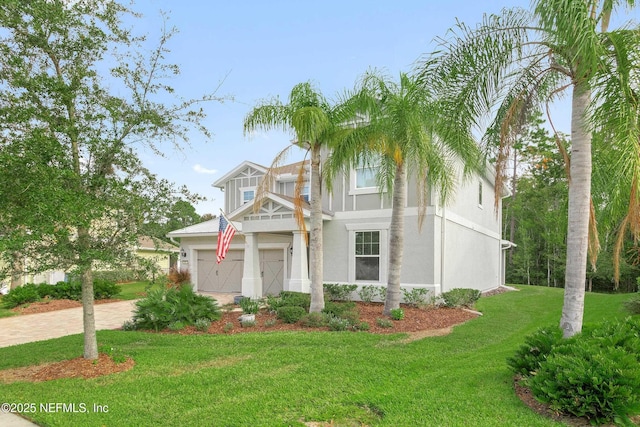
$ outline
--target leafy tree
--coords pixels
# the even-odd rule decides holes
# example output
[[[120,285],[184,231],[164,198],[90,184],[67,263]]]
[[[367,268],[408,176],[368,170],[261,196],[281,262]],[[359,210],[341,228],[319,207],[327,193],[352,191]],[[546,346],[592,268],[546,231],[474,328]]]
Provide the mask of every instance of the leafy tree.
[[[122,26],[121,17],[132,12],[116,2],[109,0],[36,0],[30,1],[8,0],[0,4],[0,170],[2,181],[13,184],[0,186],[0,199],[4,208],[0,220],[0,227],[4,232],[0,252],[12,253],[18,250],[39,268],[76,268],[81,278],[84,333],[84,358],[98,358],[93,307],[93,269],[97,263],[117,264],[126,259],[143,223],[153,221],[175,203],[173,186],[150,173],[140,162],[136,149],[143,145],[159,154],[161,142],[184,139],[194,127],[208,136],[207,130],[199,124],[204,115],[197,102],[216,99],[211,95],[198,100],[177,100],[173,105],[166,104],[167,94],[175,93],[166,80],[179,73],[179,67],[164,62],[171,30],[162,34],[157,48],[145,56],[141,38],[134,37]]]
[[[389,315],[392,310],[399,308],[401,293],[400,283],[404,243],[404,213],[406,201],[406,187],[408,172],[415,173],[420,203],[419,222],[423,219],[429,187],[438,190],[442,201],[447,201],[453,192],[457,169],[456,161],[462,161],[467,171],[478,169],[479,150],[473,139],[465,135],[456,138],[447,136],[451,134],[452,122],[437,119],[438,105],[424,87],[418,84],[415,78],[401,72],[398,83],[376,72],[370,72],[364,75],[360,90],[345,104],[352,104],[351,111],[358,111],[365,119],[359,121],[352,132],[332,146],[332,152],[327,169],[327,181],[330,186],[336,172],[347,167],[353,168],[363,164],[376,164],[378,168],[377,175],[380,186],[392,192],[392,212],[389,243],[389,269],[384,314]]]
[[[144,224],[143,228],[143,232],[148,235],[166,241],[168,240],[166,236],[169,232],[190,226],[195,224],[201,222],[201,217],[197,213],[194,206],[188,201],[184,200],[177,200],[168,210],[158,222],[152,222]]]
[[[623,189],[612,195],[618,205],[630,212],[640,212],[640,195],[638,191],[640,167],[638,148],[637,60],[640,47],[640,32],[635,29],[608,30],[611,14],[622,6],[635,7],[634,0],[534,0],[531,12],[519,9],[506,9],[500,16],[488,15],[478,27],[472,28],[462,23],[448,33],[451,38],[441,41],[440,50],[419,66],[426,87],[434,88],[447,106],[448,117],[470,128],[477,125],[486,114],[496,113],[484,140],[499,139],[497,187],[501,186],[502,169],[519,130],[529,111],[556,99],[566,90],[571,89],[571,153],[566,155],[569,167],[568,226],[564,302],[560,324],[566,338],[581,331],[583,318],[587,255],[590,249],[593,261],[597,252],[595,223],[589,219],[594,217],[591,203],[592,137],[594,131],[603,135],[606,146],[619,154],[620,166],[615,176]],[[640,223],[635,216],[628,216],[623,226],[631,226],[635,235],[640,234]]]
[[[532,116],[522,130],[512,150],[513,168],[511,187],[511,196],[504,201],[503,215],[505,227],[509,225],[509,231],[505,230],[505,237],[517,244],[517,248],[512,248],[508,258],[507,271],[507,280],[513,283],[523,283],[539,285],[558,286],[563,284],[564,260],[561,254],[566,251],[566,230],[567,188],[564,157],[559,153],[570,145],[562,138],[553,138],[543,126],[543,122],[539,113]],[[557,147],[559,143],[563,150]]]
[[[309,82],[294,85],[289,95],[288,104],[284,104],[277,98],[261,102],[247,114],[244,121],[244,134],[250,133],[258,129],[266,130],[279,129],[293,131],[295,139],[294,145],[307,150],[310,154],[310,249],[311,303],[310,312],[321,312],[324,307],[323,280],[323,260],[321,178],[322,149],[349,130],[343,126],[352,116],[343,105],[333,105]],[[303,165],[300,167],[296,187],[296,219],[302,230],[306,230],[301,208],[300,196],[305,177]],[[271,175],[267,175],[261,184],[256,199],[256,204],[260,204],[261,196],[270,186]],[[274,171],[284,158],[291,147],[287,147],[275,159],[269,171]]]

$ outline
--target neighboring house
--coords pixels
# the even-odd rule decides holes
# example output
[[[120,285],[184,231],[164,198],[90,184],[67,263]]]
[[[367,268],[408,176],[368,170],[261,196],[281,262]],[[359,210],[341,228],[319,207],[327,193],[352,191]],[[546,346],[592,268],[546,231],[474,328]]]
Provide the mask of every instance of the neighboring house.
[[[171,267],[175,266],[177,261],[178,255],[180,250],[177,246],[159,239],[146,236],[138,237],[138,244],[136,248],[136,256],[149,262],[154,266],[158,273],[167,274]]]
[[[253,201],[260,181],[267,171],[264,166],[245,161],[212,184],[225,193],[224,212],[238,230],[225,260],[216,264],[217,219],[170,232],[167,236],[180,239],[181,253],[179,267],[190,271],[195,288],[201,291],[236,292],[248,297],[259,297],[285,290],[309,292],[308,253],[305,237],[294,220],[294,185],[301,162],[280,168],[276,172],[276,179],[259,212],[253,213]],[[405,242],[401,286],[405,288],[425,288],[436,294],[455,288],[493,289],[504,283],[504,251],[509,244],[501,239],[501,201],[494,209],[494,176],[489,172],[484,176],[478,176],[459,185],[453,201],[445,207],[439,205],[435,194],[430,194],[422,231],[418,231],[418,203],[415,178],[409,177],[405,226]],[[391,198],[375,186],[375,167],[361,167],[343,175],[334,182],[332,194],[323,194],[324,228],[324,283],[334,283],[386,286],[387,279]],[[309,218],[308,192],[302,195],[304,218]]]
[[[153,266],[156,271],[162,274],[167,274],[171,267],[175,265],[180,251],[178,247],[158,239],[145,236],[138,237],[135,249],[135,253],[137,257],[147,261],[147,266],[133,266],[130,268],[135,269],[139,267],[147,267],[146,269],[151,270],[150,266]],[[26,272],[20,276],[19,284],[31,283],[42,284],[40,283],[53,284],[67,280],[67,272],[60,270],[50,270],[37,273]],[[29,271],[33,260],[27,259],[22,260],[25,271]],[[4,278],[4,280],[0,280],[0,286],[9,284],[11,278]],[[94,270],[109,270],[109,267],[98,267]]]

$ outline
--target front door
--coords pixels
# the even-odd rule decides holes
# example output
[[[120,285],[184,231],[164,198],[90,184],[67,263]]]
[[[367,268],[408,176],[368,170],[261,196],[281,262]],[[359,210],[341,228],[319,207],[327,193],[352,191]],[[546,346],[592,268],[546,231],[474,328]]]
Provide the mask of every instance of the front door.
[[[260,266],[263,285],[263,295],[278,295],[283,290],[284,276],[284,250],[280,249],[271,249],[267,250],[260,250]]]

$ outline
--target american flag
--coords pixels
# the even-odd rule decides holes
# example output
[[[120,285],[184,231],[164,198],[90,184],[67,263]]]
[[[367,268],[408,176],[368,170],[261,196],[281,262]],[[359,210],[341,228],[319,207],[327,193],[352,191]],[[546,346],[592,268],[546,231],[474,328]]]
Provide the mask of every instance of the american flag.
[[[232,239],[236,232],[235,227],[227,220],[223,214],[221,214],[219,220],[219,228],[217,248],[216,254],[217,256],[217,263],[220,264],[225,257],[227,252],[229,249]]]

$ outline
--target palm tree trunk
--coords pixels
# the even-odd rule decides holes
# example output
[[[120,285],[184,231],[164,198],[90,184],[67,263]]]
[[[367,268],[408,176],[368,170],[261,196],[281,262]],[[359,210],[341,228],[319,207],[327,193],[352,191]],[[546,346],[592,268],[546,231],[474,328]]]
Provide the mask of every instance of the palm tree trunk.
[[[323,236],[321,188],[320,163],[321,161],[320,144],[316,143],[311,148],[310,206],[311,204],[310,223],[310,259],[311,299],[310,312],[321,312],[324,308],[323,277]]]
[[[390,228],[389,255],[389,263],[388,280],[386,296],[383,314],[390,315],[391,310],[399,308],[401,296],[400,282],[403,257],[404,237],[404,214],[406,199],[406,167],[403,161],[396,168],[394,183],[392,205],[392,214]]]
[[[572,150],[570,166],[570,176],[568,210],[567,257],[565,277],[564,301],[560,325],[565,339],[581,332],[583,318],[588,244],[590,201],[590,194],[592,163],[591,152],[591,135],[587,124],[586,111],[591,95],[590,89],[576,83],[574,87],[572,103]]]

